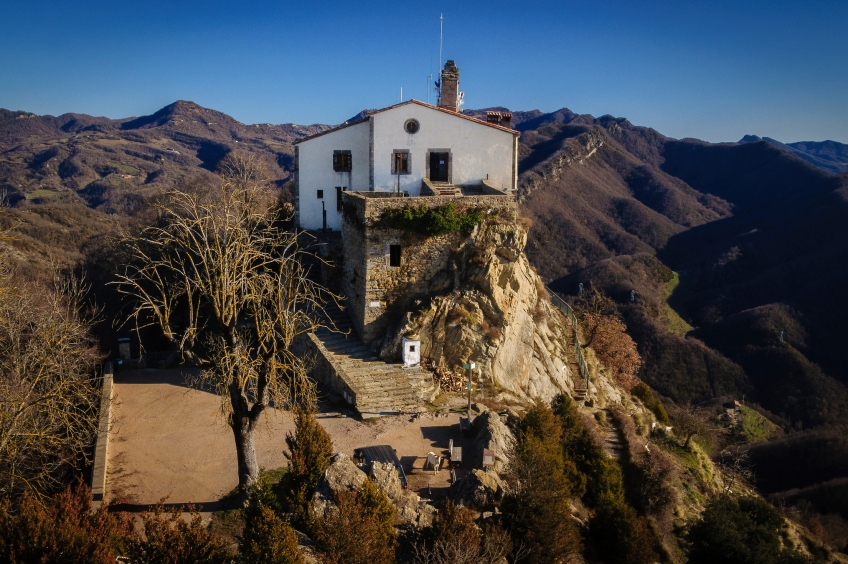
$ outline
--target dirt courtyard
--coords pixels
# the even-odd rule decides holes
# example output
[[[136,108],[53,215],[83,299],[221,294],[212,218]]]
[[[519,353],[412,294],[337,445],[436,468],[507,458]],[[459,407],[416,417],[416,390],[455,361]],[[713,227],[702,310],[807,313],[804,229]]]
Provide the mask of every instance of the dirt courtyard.
[[[167,497],[167,503],[203,505],[205,510],[214,510],[218,501],[237,486],[237,462],[232,432],[221,415],[221,400],[217,395],[185,387],[185,371],[179,369],[159,370],[143,369],[118,373],[115,377],[112,419],[109,441],[106,500],[121,497],[141,509]],[[449,486],[449,471],[423,471],[422,466],[428,452],[444,455],[451,437],[461,447],[458,413],[428,414],[386,417],[374,422],[362,422],[334,411],[324,404],[317,418],[333,439],[334,451],[352,456],[355,448],[372,445],[391,444],[407,469],[414,468],[409,478],[410,488],[428,498],[428,484],[435,495]],[[268,470],[287,466],[284,454],[286,432],[295,429],[289,412],[267,409],[256,434],[256,448],[259,466]],[[458,474],[463,476],[468,468],[461,468]]]

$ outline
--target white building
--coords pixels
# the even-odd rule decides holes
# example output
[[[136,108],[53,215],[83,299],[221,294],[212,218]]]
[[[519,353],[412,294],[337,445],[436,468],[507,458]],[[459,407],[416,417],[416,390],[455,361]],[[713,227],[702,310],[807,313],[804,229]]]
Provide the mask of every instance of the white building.
[[[372,112],[367,117],[300,140],[295,145],[295,222],[300,228],[310,230],[329,229],[335,231],[341,230],[342,191],[367,191],[400,192],[408,196],[428,195],[434,187],[449,191],[451,185],[459,188],[478,186],[485,181],[491,187],[510,191],[517,186],[518,132],[510,128],[511,114],[493,113],[484,121],[459,113],[458,68],[449,60],[442,74],[442,93],[440,105],[436,106],[413,100]]]

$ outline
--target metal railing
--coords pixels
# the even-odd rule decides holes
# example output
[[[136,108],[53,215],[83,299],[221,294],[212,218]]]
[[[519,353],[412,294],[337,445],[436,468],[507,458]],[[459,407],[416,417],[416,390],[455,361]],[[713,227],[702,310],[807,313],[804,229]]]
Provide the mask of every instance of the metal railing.
[[[575,355],[581,376],[585,382],[588,389],[589,377],[589,370],[582,352],[582,346],[579,339],[578,332],[578,321],[570,305],[548,288],[552,304],[563,312],[570,322],[574,331],[575,351]]]

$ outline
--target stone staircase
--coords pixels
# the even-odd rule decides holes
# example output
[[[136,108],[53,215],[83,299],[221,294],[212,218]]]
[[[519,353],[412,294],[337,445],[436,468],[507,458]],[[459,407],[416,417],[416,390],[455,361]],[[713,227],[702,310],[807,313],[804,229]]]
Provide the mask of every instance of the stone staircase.
[[[431,186],[433,190],[437,196],[452,196],[459,197],[463,195],[463,192],[461,188],[452,184],[447,183],[443,183],[433,182]]]
[[[574,386],[572,397],[579,407],[585,405],[587,399],[588,391],[586,383],[581,374],[579,366],[574,353],[570,352],[571,353],[566,355],[567,364],[569,368]],[[569,322],[565,325],[569,328],[568,351],[574,351],[575,347],[576,332]]]
[[[432,374],[419,367],[405,368],[399,363],[387,363],[374,356],[355,334],[348,315],[336,307],[327,307],[326,314],[343,334],[320,328],[313,336],[318,350],[332,368],[335,377],[343,381],[347,390],[346,399],[364,417],[423,411],[425,403],[431,400],[436,390]]]
[[[605,410],[606,419],[608,426],[604,431],[603,449],[608,456],[617,460],[621,460],[624,454],[625,448],[621,432],[613,422],[614,421],[609,411]]]

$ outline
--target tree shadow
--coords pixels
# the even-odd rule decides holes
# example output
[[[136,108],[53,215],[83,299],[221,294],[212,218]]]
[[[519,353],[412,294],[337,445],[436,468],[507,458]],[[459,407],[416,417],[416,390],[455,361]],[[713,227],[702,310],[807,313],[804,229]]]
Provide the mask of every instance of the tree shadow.
[[[200,369],[189,366],[159,370],[151,368],[120,371],[114,374],[114,384],[139,384],[162,385],[169,385],[211,393],[215,391],[209,386],[198,386],[189,384],[188,379],[199,375]]]
[[[220,500],[205,502],[163,503],[162,506],[165,511],[179,510],[185,512],[193,511],[200,512],[214,512],[242,508],[241,501],[235,496],[229,496]],[[122,502],[109,504],[108,508],[110,512],[142,513],[147,512],[151,512],[160,504],[144,504],[136,503]]]

